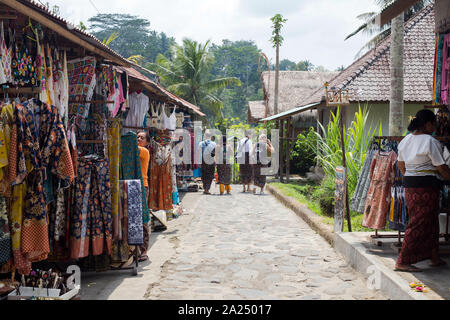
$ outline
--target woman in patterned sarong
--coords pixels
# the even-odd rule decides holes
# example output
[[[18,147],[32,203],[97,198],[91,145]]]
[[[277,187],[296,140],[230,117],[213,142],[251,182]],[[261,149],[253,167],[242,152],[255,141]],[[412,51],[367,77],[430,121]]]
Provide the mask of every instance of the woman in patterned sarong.
[[[405,195],[410,221],[406,231],[403,245],[395,267],[395,271],[418,272],[422,270],[412,264],[431,258],[430,266],[437,267],[447,264],[439,257],[439,215],[440,183],[438,177],[442,176],[445,180],[450,180],[450,170],[443,157],[443,149],[441,143],[431,136],[436,129],[436,115],[430,110],[425,109],[418,112],[408,128],[408,131],[413,133],[404,138],[398,147],[399,152],[398,161],[398,166],[404,176]]]

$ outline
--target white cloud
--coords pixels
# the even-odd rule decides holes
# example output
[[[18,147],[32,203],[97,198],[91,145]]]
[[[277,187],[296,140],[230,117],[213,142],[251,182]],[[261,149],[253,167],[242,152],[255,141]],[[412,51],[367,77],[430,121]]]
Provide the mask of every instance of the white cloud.
[[[221,39],[238,40],[253,40],[270,58],[274,57],[275,53],[269,41],[271,34],[271,24],[270,17],[277,13],[283,14],[288,20],[283,31],[285,41],[280,53],[281,57],[296,61],[307,59],[316,65],[322,65],[332,70],[341,65],[349,65],[358,51],[368,39],[359,35],[344,42],[345,36],[357,28],[361,23],[355,18],[360,13],[376,10],[373,0],[316,0],[312,1],[300,0],[226,0],[166,0],[162,1],[128,0],[91,0],[101,13],[128,13],[150,20],[152,29],[165,32],[168,36],[173,36],[179,41],[186,37],[203,42],[210,39],[215,43],[221,43]],[[60,6],[62,16],[77,24],[81,21],[85,22],[97,12],[89,0],[50,0],[50,4],[55,4]]]

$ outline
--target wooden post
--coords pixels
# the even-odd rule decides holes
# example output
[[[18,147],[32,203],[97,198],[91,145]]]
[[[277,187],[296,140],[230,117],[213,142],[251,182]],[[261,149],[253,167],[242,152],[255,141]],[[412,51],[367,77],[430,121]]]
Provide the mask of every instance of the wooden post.
[[[291,135],[292,128],[291,127],[291,118],[288,118],[286,122],[287,122],[286,137],[286,180],[288,184],[290,181],[290,159]]]
[[[279,154],[280,162],[279,160],[280,168],[280,182],[284,183],[284,140],[285,142],[284,135],[284,120],[280,120],[280,149]]]
[[[346,209],[345,207],[346,212],[348,227],[349,232],[352,232],[349,203],[348,188],[348,175],[346,161],[346,154],[344,137],[344,133],[343,126],[344,128],[345,110],[345,106],[344,108],[340,107],[340,130],[341,140],[342,154],[344,171],[345,183],[345,203]]]

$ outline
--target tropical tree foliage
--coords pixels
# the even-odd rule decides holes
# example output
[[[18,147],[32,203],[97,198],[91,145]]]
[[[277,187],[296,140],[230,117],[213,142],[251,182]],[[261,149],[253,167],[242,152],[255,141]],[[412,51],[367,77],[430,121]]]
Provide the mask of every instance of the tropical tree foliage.
[[[105,43],[109,40],[109,46],[123,56],[128,57],[139,55],[143,57],[146,62],[154,62],[158,54],[162,53],[167,56],[170,56],[170,47],[175,43],[175,39],[163,33],[159,33],[150,29],[150,21],[128,14],[98,14],[88,20],[89,24],[89,31],[99,39],[104,39]]]
[[[373,48],[388,36],[390,35],[391,31],[391,25],[390,23],[386,25],[381,29],[375,24],[375,18],[380,12],[366,12],[356,16],[360,20],[364,23],[344,39],[346,40],[350,38],[359,33],[361,33],[367,36],[370,36],[371,38],[360,50],[357,54],[356,59],[369,50]],[[427,5],[433,2],[433,0],[421,0],[416,3],[404,13],[404,21],[408,20]],[[381,10],[392,3],[392,0],[374,0],[375,4],[379,6]]]
[[[241,81],[242,86],[233,85],[218,91],[217,94],[223,102],[224,106],[224,116],[227,117],[247,119],[247,111],[248,101],[253,100],[263,100],[261,80],[261,71],[267,70],[267,66],[264,64],[258,69],[258,63],[260,50],[253,41],[235,41],[223,40],[221,45],[212,44],[210,50],[214,57],[214,64],[211,71],[212,78],[235,77]]]
[[[158,73],[161,78],[162,83],[168,90],[194,104],[200,107],[210,120],[223,118],[223,104],[219,97],[215,94],[219,90],[234,85],[241,86],[241,81],[235,77],[211,78],[211,72],[214,62],[214,56],[210,51],[210,43],[209,41],[204,44],[188,39],[183,39],[183,46],[177,45],[172,46],[172,59],[161,54],[156,57],[156,63],[151,63],[147,66]]]

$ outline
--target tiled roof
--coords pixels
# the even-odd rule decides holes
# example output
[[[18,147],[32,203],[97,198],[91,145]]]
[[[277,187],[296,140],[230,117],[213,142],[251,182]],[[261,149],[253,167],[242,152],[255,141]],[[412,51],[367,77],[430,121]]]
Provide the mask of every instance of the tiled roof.
[[[434,31],[435,25],[433,5],[429,5],[408,21],[405,26],[404,65],[405,69],[404,78],[404,102],[432,102],[433,77],[434,69],[435,35]],[[375,48],[371,50],[343,71],[329,82],[329,88],[353,90],[357,95],[351,102],[383,102],[390,101],[390,49],[391,37],[389,36]],[[315,92],[300,105],[306,105],[323,101],[325,97],[325,89],[321,88]]]

